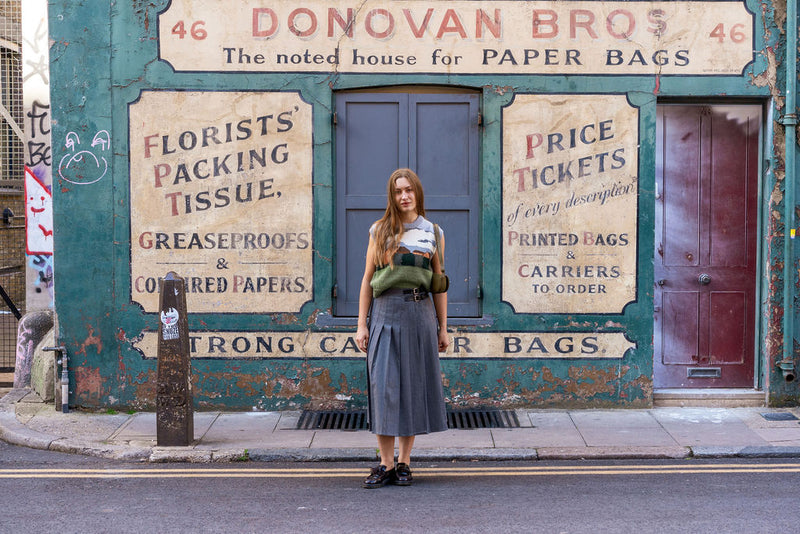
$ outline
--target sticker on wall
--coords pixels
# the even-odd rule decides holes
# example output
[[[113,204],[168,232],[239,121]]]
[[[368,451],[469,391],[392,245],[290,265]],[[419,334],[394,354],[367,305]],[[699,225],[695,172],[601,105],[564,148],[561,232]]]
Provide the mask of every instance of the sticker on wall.
[[[25,170],[26,228],[26,249],[28,255],[53,255],[53,225],[52,196],[50,191],[34,173],[31,169],[26,166]]]
[[[162,325],[161,329],[162,333],[162,340],[171,340],[179,338],[179,312],[174,308],[169,308],[166,312],[162,311],[160,316]]]

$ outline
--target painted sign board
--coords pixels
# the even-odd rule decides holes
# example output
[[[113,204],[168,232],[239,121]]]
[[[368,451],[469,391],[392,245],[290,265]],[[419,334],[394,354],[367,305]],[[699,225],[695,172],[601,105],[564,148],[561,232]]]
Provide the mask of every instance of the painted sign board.
[[[312,108],[295,92],[235,92],[145,91],[129,108],[130,134],[131,298],[149,312],[158,311],[158,278],[173,270],[186,280],[188,312],[243,313],[296,312],[312,297],[313,271],[312,248]]]
[[[569,332],[524,332],[460,333],[452,334],[452,342],[446,353],[439,354],[443,358],[560,359],[621,359],[627,351],[636,346],[621,333],[597,333]],[[189,333],[191,358],[243,359],[300,358],[362,358],[366,355],[356,346],[354,333],[329,332],[274,332],[193,331]],[[157,355],[158,332],[145,331],[140,340],[133,344],[145,358],[153,359]]]
[[[518,95],[503,111],[502,297],[518,313],[621,313],[625,305],[636,298],[638,176],[638,110],[629,103],[625,95]]]
[[[340,0],[266,1],[175,0],[158,16],[159,56],[177,71],[384,73],[616,75],[739,75],[753,59],[754,16],[741,1],[568,2],[402,0],[393,2]]]

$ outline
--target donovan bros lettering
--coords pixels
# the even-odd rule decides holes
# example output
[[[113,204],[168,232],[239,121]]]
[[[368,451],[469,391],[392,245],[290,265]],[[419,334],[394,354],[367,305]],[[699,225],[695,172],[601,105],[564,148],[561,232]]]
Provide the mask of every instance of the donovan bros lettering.
[[[157,278],[172,269],[187,280],[187,302],[191,312],[296,312],[310,297],[312,279],[311,107],[295,93],[262,93],[146,91],[130,108],[132,299],[152,312],[157,304]]]
[[[160,55],[177,70],[205,71],[442,73],[551,74],[649,74],[738,75],[753,58],[753,17],[744,2],[706,1],[619,2],[574,1],[568,2],[403,0],[391,1],[313,0],[273,2],[247,1],[233,2],[173,0],[159,18]]]

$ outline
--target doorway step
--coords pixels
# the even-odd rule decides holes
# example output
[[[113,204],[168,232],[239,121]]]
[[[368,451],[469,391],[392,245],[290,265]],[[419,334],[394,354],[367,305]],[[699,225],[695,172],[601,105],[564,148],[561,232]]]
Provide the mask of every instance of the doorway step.
[[[654,389],[653,400],[654,407],[724,407],[728,408],[739,407],[766,407],[766,400],[765,393],[759,390],[739,388],[729,388],[680,389]]]

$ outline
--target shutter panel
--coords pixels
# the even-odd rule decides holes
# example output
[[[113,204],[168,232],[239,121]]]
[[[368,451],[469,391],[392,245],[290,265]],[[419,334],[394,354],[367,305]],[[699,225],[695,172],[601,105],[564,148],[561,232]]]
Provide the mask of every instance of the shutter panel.
[[[478,96],[465,94],[343,93],[336,95],[337,126],[336,133],[337,206],[336,211],[336,274],[338,289],[334,314],[341,316],[357,316],[359,291],[364,268],[369,226],[383,214],[386,206],[386,181],[397,167],[413,168],[423,180],[427,217],[443,227],[446,240],[445,266],[451,281],[448,310],[449,316],[478,316],[480,310],[477,297],[479,208],[478,173]]]

